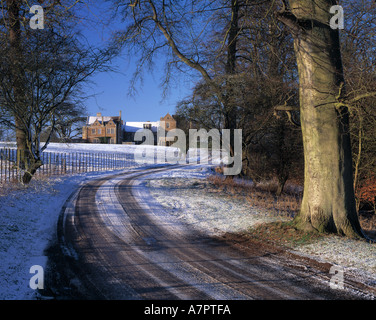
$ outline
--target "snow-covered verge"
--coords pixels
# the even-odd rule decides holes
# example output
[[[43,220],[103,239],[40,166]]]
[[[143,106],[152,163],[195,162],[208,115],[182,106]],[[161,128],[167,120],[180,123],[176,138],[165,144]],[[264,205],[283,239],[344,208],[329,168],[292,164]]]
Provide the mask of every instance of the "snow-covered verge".
[[[152,196],[165,208],[166,212],[200,230],[213,235],[220,235],[227,232],[235,232],[246,231],[250,226],[275,221],[289,221],[291,218],[273,213],[266,209],[255,208],[250,206],[244,199],[230,199],[222,193],[216,193],[209,189],[205,190],[205,183],[201,182],[213,172],[207,167],[197,166],[186,169],[180,169],[156,174],[146,182]],[[344,267],[344,275],[349,272],[363,277],[367,285],[376,286],[376,243],[368,243],[364,241],[359,241],[337,236],[326,236],[309,244],[297,245],[292,248],[294,252]]]
[[[202,180],[213,174],[213,170],[208,166],[195,165],[155,174],[146,183],[150,190],[151,194],[160,204],[166,208],[168,213],[178,218],[199,230],[213,236],[228,232],[239,232],[244,231],[251,226],[260,223],[278,221],[286,221],[287,217],[283,216],[272,214],[266,209],[252,207],[241,199],[230,199],[212,190],[206,190]]]
[[[16,190],[2,190],[3,195],[0,195],[0,300],[11,300],[34,299],[36,290],[31,289],[29,283],[35,272],[30,273],[30,268],[34,265],[40,265],[45,269],[47,258],[44,251],[56,237],[56,228],[59,215],[64,204],[71,194],[85,181],[107,174],[113,174],[118,171],[104,172],[95,172],[66,176],[35,179],[26,187],[18,186]]]

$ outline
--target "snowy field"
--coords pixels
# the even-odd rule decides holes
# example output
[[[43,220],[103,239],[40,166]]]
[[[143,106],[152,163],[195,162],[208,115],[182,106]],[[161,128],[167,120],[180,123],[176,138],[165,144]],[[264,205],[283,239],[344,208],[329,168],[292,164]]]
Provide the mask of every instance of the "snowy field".
[[[32,276],[29,269],[33,265],[45,265],[46,259],[44,251],[55,238],[56,226],[61,209],[67,199],[77,188],[88,180],[108,174],[113,174],[118,171],[92,172],[66,176],[34,179],[28,187],[20,186],[15,190],[3,190],[0,199],[0,299],[31,299],[35,298],[35,292],[29,287],[29,281]],[[171,215],[192,226],[211,235],[218,235],[225,232],[238,232],[258,223],[287,219],[272,214],[266,210],[251,208],[241,200],[230,199],[220,194],[207,192],[204,186],[207,177],[213,173],[209,166],[201,165],[196,165],[177,169],[164,173],[155,174],[151,179],[145,179],[143,185],[164,208],[167,216]],[[314,244],[293,248],[305,255],[310,255],[319,259],[342,265],[346,270],[364,275],[367,283],[376,285],[376,244],[372,244],[335,237],[331,237]],[[106,148],[138,148],[134,146],[119,146],[97,145]],[[50,149],[63,150],[62,146],[52,144]],[[83,152],[77,145],[73,145],[77,152]],[[130,168],[126,170],[136,170]]]
[[[134,156],[134,159],[139,163],[148,163],[165,162],[166,160],[171,164],[184,159],[191,163],[198,163],[199,161],[212,164],[220,164],[221,162],[225,163],[227,159],[226,155],[218,151],[208,154],[203,148],[200,155],[200,150],[198,154],[196,149],[191,149],[183,152],[184,154],[180,153],[178,148],[158,146],[142,145],[114,144],[101,144],[79,143],[49,143],[47,148],[44,151],[48,153],[55,153],[70,154],[79,153],[88,154],[92,153],[125,154]],[[17,145],[13,142],[0,142],[0,148],[10,148],[15,149]]]
[[[121,144],[101,144],[79,143],[49,143],[46,149],[46,152],[60,152],[64,153],[75,152],[82,152],[80,153],[89,152],[103,152],[114,153],[112,152],[129,153],[134,152],[139,147],[135,145]],[[15,142],[0,142],[0,148],[7,147],[11,148],[15,148],[16,146]],[[167,149],[164,147],[157,147],[161,150]],[[150,148],[154,148],[151,145]]]
[[[33,274],[30,273],[30,267],[34,265],[44,266],[47,261],[44,251],[55,238],[57,221],[62,207],[71,194],[86,181],[108,174],[124,172],[124,168],[118,171],[111,170],[107,171],[81,173],[72,175],[53,176],[48,178],[43,176],[34,178],[28,186],[9,186],[5,184],[1,186],[0,201],[0,300],[9,299],[33,299],[35,294],[29,285],[29,281]],[[50,143],[45,152],[76,153],[111,153],[140,154],[141,159],[136,166],[131,166],[125,170],[131,171],[144,166],[155,165],[155,156],[164,156],[167,151],[171,152],[171,148],[147,146],[142,149],[138,146],[132,145],[79,144],[68,144]],[[15,144],[0,142],[0,148],[15,148]],[[196,162],[197,158],[191,157],[189,161]],[[146,153],[139,150],[150,149]]]
[[[193,164],[211,164],[215,165],[225,163],[228,158],[225,152],[217,150],[209,151],[206,149],[191,149],[187,151],[172,147],[168,147],[149,145],[106,144],[72,143],[50,143],[47,148],[41,155],[42,165],[35,175],[43,175],[47,176],[63,174],[72,174],[101,171],[129,169],[146,165],[161,164],[184,164],[188,163]],[[21,182],[22,176],[26,172],[17,166],[18,160],[17,148],[15,142],[0,142],[0,185],[17,180]]]

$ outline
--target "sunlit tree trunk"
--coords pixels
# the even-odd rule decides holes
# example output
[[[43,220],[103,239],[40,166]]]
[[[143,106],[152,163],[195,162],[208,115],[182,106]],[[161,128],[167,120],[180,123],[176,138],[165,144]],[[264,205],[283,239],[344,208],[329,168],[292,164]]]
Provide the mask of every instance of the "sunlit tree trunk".
[[[304,179],[304,191],[301,210],[295,219],[296,226],[301,229],[312,229],[322,232],[331,232],[353,237],[360,237],[362,233],[357,214],[353,187],[352,160],[350,143],[348,109],[338,103],[344,88],[344,82],[339,42],[339,31],[331,28],[329,24],[331,17],[330,8],[336,2],[328,0],[290,0],[284,11],[280,13],[280,20],[290,27],[293,37],[299,75],[300,112],[304,149],[305,172]]]

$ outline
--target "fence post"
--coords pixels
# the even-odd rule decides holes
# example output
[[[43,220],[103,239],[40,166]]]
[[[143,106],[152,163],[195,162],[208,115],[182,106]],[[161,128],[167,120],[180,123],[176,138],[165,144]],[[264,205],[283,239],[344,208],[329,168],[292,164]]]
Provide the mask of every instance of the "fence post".
[[[15,176],[15,167],[16,163],[13,163],[14,157],[15,157],[14,154],[15,153],[13,148],[12,150],[11,148],[12,166],[12,180],[14,180]]]
[[[48,159],[49,164],[48,169],[47,175],[51,175],[52,173],[52,153],[50,153]]]
[[[18,149],[16,149],[16,161],[15,159],[16,167],[16,176],[18,181],[20,181],[21,172],[20,169],[20,150]]]
[[[64,163],[63,161],[64,165],[64,169],[63,167],[64,171],[64,174],[68,173],[67,172],[67,155],[68,154],[64,153]]]
[[[10,171],[10,151],[9,147],[7,151],[7,155],[8,171],[8,183],[10,180],[10,174],[11,176]]]
[[[0,153],[0,183],[2,183],[3,177],[3,160],[2,151],[3,151],[1,148]]]

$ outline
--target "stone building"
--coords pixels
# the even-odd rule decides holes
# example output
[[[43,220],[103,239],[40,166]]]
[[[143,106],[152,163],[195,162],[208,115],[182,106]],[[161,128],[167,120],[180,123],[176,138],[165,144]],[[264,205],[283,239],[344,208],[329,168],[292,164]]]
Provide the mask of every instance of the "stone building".
[[[123,122],[121,118],[121,110],[118,116],[102,116],[101,112],[94,116],[88,116],[86,124],[83,128],[82,133],[82,138],[84,142],[95,143],[122,144],[123,140]]]
[[[176,120],[168,113],[158,121],[153,122],[149,121],[139,122],[126,122],[121,119],[121,110],[118,116],[114,117],[104,116],[100,113],[95,116],[88,116],[86,124],[83,128],[82,133],[82,141],[90,143],[103,143],[120,144],[122,143],[137,144],[143,143],[140,141],[135,141],[135,133],[140,130],[145,129],[151,130],[154,138],[154,145],[167,146],[172,144],[175,139],[166,137],[166,133],[171,130],[177,128]]]
[[[159,130],[165,131],[166,134],[169,131],[177,128],[177,124],[175,119],[168,113],[165,116],[160,118],[159,126]],[[158,138],[158,145],[163,146],[168,146],[172,144],[175,140],[175,138],[173,137],[167,137],[163,134],[160,134]]]

